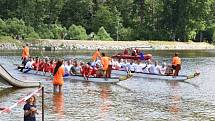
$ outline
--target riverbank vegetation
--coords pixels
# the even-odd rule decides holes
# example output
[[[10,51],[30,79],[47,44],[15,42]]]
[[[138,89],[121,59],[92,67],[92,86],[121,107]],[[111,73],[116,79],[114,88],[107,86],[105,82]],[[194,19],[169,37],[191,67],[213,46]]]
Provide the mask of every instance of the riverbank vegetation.
[[[35,0],[2,0],[0,3],[0,36],[10,36],[16,39],[32,40],[37,39],[56,39],[79,40],[126,40],[158,40],[179,41],[186,42],[190,40],[198,42],[202,42],[203,41],[211,43],[215,40],[215,0],[170,0]]]

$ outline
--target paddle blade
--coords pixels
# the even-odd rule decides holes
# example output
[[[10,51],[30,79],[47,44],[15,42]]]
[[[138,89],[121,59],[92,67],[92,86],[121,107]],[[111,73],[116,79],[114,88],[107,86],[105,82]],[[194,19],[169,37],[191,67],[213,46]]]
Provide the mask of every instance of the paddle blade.
[[[128,75],[130,76],[123,76],[119,77],[119,81],[123,81],[128,79],[132,77],[132,75]]]
[[[195,73],[194,74],[187,77],[187,79],[190,79],[200,75],[199,71],[197,74],[197,72]]]

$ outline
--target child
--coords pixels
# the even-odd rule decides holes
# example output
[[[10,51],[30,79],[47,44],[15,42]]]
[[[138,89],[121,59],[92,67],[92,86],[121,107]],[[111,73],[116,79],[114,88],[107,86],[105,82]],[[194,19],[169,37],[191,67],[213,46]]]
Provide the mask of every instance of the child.
[[[37,113],[36,104],[35,106],[36,100],[35,96],[30,97],[27,101],[26,99],[26,105],[25,103],[23,110],[24,108],[24,121],[36,121],[35,113],[36,114]]]

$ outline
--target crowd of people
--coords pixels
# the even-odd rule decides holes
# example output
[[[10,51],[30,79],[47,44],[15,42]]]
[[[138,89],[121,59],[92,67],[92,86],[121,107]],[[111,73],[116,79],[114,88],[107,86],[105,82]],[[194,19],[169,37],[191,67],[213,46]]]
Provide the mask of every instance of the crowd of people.
[[[177,53],[176,52],[172,60],[172,64],[166,64],[164,61],[161,65],[158,61],[152,61],[151,59],[143,61],[142,60],[114,59],[113,59],[109,57],[104,53],[100,54],[100,49],[99,49],[93,54],[92,59],[92,61],[86,63],[82,61],[74,60],[65,60],[62,64],[64,68],[64,76],[77,75],[81,75],[86,78],[91,77],[104,77],[108,78],[111,77],[111,70],[123,70],[129,72],[156,74],[165,75],[172,75],[177,76],[181,67],[181,59],[179,58]],[[24,53],[22,57],[23,61],[22,62],[23,67],[19,68],[22,72],[25,68],[24,73],[30,72],[28,71],[33,70],[34,70],[43,72],[44,74],[48,73],[49,75],[53,75],[57,62],[55,59],[49,59],[48,57],[42,58],[37,58],[39,57],[33,58],[29,57],[29,52],[25,52],[25,50],[29,51],[24,46],[23,53]]]

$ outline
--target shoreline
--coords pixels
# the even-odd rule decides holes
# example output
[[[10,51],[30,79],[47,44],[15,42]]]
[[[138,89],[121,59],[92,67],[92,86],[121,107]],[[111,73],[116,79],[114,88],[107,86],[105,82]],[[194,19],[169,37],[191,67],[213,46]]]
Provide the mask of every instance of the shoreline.
[[[99,48],[103,50],[123,50],[126,48],[138,48],[144,50],[214,50],[215,46],[211,44],[204,42],[184,42],[164,41],[100,41],[80,40],[56,40],[44,39],[34,40],[36,41],[27,42],[32,47],[30,48],[36,49],[40,48],[41,49],[50,51],[55,50],[53,51],[64,50],[95,50]],[[1,43],[0,45],[0,49],[3,50],[15,50],[22,49],[22,46],[14,44],[15,43]],[[25,41],[22,41],[23,44],[20,45],[24,45]]]

